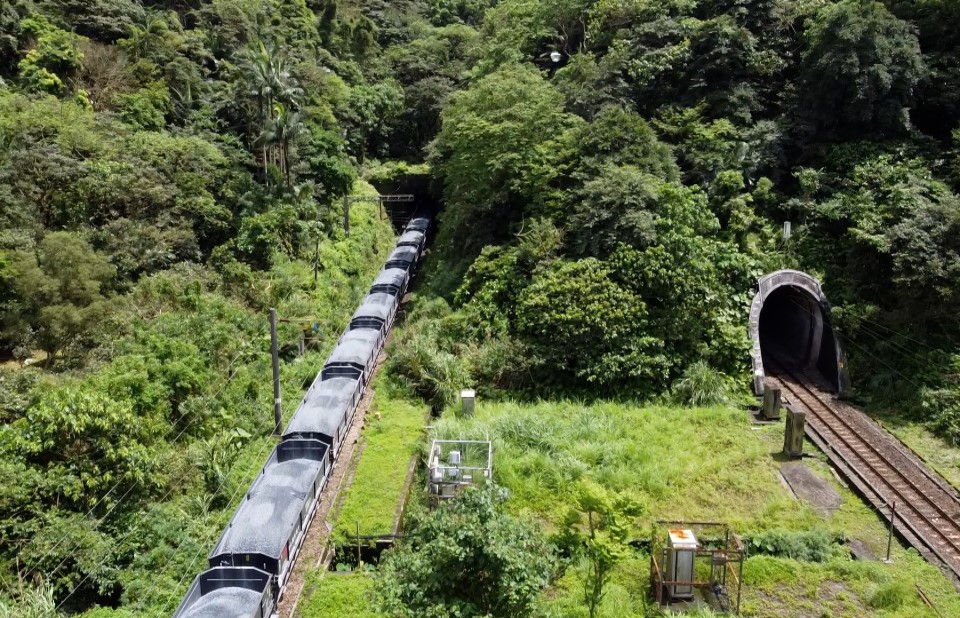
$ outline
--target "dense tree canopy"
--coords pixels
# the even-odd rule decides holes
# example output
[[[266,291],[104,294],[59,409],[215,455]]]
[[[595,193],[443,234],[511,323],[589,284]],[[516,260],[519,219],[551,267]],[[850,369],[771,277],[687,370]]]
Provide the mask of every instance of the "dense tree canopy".
[[[838,136],[855,135],[858,130],[877,130],[893,133],[906,129],[909,123],[907,110],[914,100],[914,89],[924,76],[925,68],[914,27],[892,15],[882,3],[872,0],[847,0],[826,6],[812,21],[807,30],[800,87],[813,115],[813,121],[820,130]]]
[[[941,27],[954,13],[948,2],[844,1],[538,2],[508,0],[486,10],[471,80],[443,108],[441,128],[429,151],[436,175],[443,181],[445,208],[438,246],[444,266],[433,279],[434,289],[452,301],[459,318],[444,318],[436,332],[441,353],[460,354],[476,383],[491,378],[509,388],[549,384],[553,376],[572,375],[565,388],[590,392],[594,379],[631,393],[663,390],[689,367],[705,363],[736,377],[746,368],[745,311],[756,276],[789,265],[821,275],[843,331],[851,336],[851,363],[889,380],[888,367],[936,367],[960,333],[960,322],[944,313],[956,288],[957,148],[958,115],[949,95],[956,90],[957,39]],[[890,363],[888,336],[929,342],[922,359]],[[488,373],[485,359],[502,353],[505,340],[524,351],[501,372]],[[896,377],[914,390],[906,407],[920,412],[924,406],[913,368]],[[546,252],[524,250],[548,226],[556,240]],[[932,389],[949,382],[949,372],[935,369],[922,379]],[[615,316],[629,314],[637,329],[624,336]],[[784,243],[779,229],[786,219],[794,224],[795,238]],[[635,355],[614,353],[607,342],[615,340]],[[563,307],[563,297],[578,299],[577,307]],[[481,325],[464,331],[458,319]],[[592,331],[585,319],[608,325]]]

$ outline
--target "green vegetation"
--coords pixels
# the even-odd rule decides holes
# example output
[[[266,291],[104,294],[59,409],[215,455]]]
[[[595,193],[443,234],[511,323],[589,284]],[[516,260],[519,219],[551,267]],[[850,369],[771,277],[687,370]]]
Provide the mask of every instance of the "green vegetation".
[[[505,618],[530,616],[540,593],[550,581],[555,565],[553,551],[536,523],[507,514],[500,508],[506,497],[506,491],[492,485],[466,489],[457,499],[445,501],[434,513],[408,516],[406,536],[381,562],[377,576],[377,603],[385,615],[397,618],[439,618],[452,615],[467,618]]]
[[[358,521],[361,535],[392,534],[395,520],[404,497],[403,492],[409,466],[418,450],[423,436],[422,432],[427,411],[424,406],[410,403],[393,394],[386,378],[380,375],[374,383],[375,397],[366,418],[365,428],[362,435],[362,454],[342,507],[337,516],[334,537],[341,542],[349,542],[356,534]]]
[[[450,311],[428,310],[406,356],[427,370],[403,372],[415,391],[437,406],[464,383],[521,396],[596,396],[600,391],[638,399],[662,394],[679,380],[679,399],[698,400],[691,378],[719,371],[743,387],[747,378],[746,305],[758,274],[789,266],[814,273],[824,282],[861,402],[922,420],[950,440],[958,435],[956,348],[960,324],[951,310],[959,283],[957,135],[960,129],[958,39],[941,25],[959,16],[953,3],[858,0],[825,1],[559,2],[505,0],[485,10],[468,83],[442,106],[440,130],[428,147],[428,163],[443,187],[442,223],[428,274],[428,296],[443,297]],[[783,221],[793,222],[793,237],[784,242],[780,231]]]
[[[621,499],[646,506],[639,520],[629,527],[629,539],[648,539],[651,523],[657,519],[728,520],[743,537],[750,556],[744,567],[744,616],[771,617],[807,613],[855,617],[882,606],[890,616],[933,616],[915,592],[914,583],[920,586],[943,616],[960,610],[960,597],[943,575],[914,552],[894,544],[893,564],[853,561],[843,543],[854,538],[882,558],[886,545],[885,523],[853,494],[835,483],[822,456],[804,462],[842,494],[840,510],[824,517],[789,495],[778,477],[776,460],[769,455],[782,447],[782,427],[752,428],[743,411],[719,407],[706,409],[650,407],[608,403],[547,402],[535,404],[483,403],[472,420],[446,417],[436,424],[437,437],[464,436],[494,439],[496,479],[511,491],[508,509],[523,516],[540,518],[562,546],[569,535],[563,531],[571,505],[582,503],[582,486],[594,487],[592,494],[607,495],[609,505]],[[649,557],[641,550],[629,548],[609,573],[597,615],[615,617],[655,615],[648,599]],[[589,611],[584,601],[584,583],[592,580],[588,565],[572,559],[542,602],[542,611],[549,616],[587,616]]]
[[[766,618],[788,615],[829,615],[841,617],[868,615],[935,617],[916,592],[918,585],[943,616],[960,611],[960,597],[946,578],[917,554],[894,543],[892,563],[852,560],[844,543],[854,539],[882,558],[886,545],[885,523],[853,494],[835,483],[822,456],[804,460],[815,472],[842,495],[840,509],[826,516],[790,496],[777,475],[777,461],[769,455],[781,447],[782,430],[779,426],[751,427],[743,411],[719,407],[706,409],[647,407],[625,404],[560,402],[528,404],[486,402],[479,406],[474,419],[456,419],[448,415],[436,424],[436,437],[464,436],[494,439],[496,478],[511,492],[505,508],[520,519],[538,521],[562,551],[561,572],[536,603],[536,615],[587,618],[590,610],[584,594],[595,570],[578,557],[588,552],[589,525],[569,529],[572,505],[585,523],[584,512],[616,505],[644,504],[640,519],[616,519],[617,538],[646,540],[653,520],[680,518],[730,521],[743,537],[749,553],[744,569],[743,615]],[[606,573],[596,615],[612,618],[658,615],[648,596],[649,558],[644,549],[615,542],[605,535],[604,547],[617,549]],[[341,583],[343,576],[327,575],[306,599],[301,616],[349,616],[354,611],[371,611],[370,598],[378,588],[365,577],[362,584]],[[344,602],[344,589],[356,592],[357,602]],[[605,551],[596,556],[613,557]]]
[[[411,158],[418,151],[405,115],[417,114],[426,141],[440,113],[407,88],[423,83],[422,98],[438,101],[459,76],[461,34],[432,26],[419,44],[405,38],[387,58],[377,38],[385,29],[383,6],[371,16],[337,0],[206,0],[186,3],[131,0],[16,0],[0,3],[0,355],[0,473],[18,480],[0,489],[0,614],[51,613],[105,615],[157,615],[172,611],[272,445],[269,339],[265,312],[272,306],[288,321],[280,325],[284,413],[288,418],[381,264],[394,239],[393,231],[370,204],[352,208],[351,238],[341,232],[340,197],[375,190],[356,179],[362,161],[387,155]],[[387,75],[403,64],[409,70],[403,84]],[[441,67],[451,76],[445,86],[433,79]]]
[[[303,600],[298,607],[297,614],[298,618],[344,618],[348,617],[365,618],[378,618],[383,615],[373,610],[373,581],[371,576],[357,573],[339,574],[314,572],[306,584],[306,592]]]
[[[565,521],[562,542],[573,556],[580,559],[583,565],[583,596],[590,618],[595,618],[606,593],[615,568],[621,562],[630,555],[629,545],[632,519],[642,513],[642,507],[625,494],[612,494],[593,482],[582,483],[578,492],[576,507],[570,511]]]
[[[357,208],[354,235],[329,243],[323,253],[332,260],[321,275],[322,287],[313,288],[309,263],[297,262],[277,264],[264,279],[267,289],[246,288],[249,300],[238,300],[220,275],[197,268],[185,268],[151,276],[138,283],[103,327],[113,337],[98,345],[96,372],[46,373],[34,368],[1,370],[4,382],[15,384],[18,392],[4,396],[3,472],[21,479],[0,493],[9,564],[18,564],[22,573],[55,573],[55,591],[62,596],[77,588],[85,599],[122,588],[124,604],[147,612],[174,604],[189,582],[184,573],[197,571],[236,503],[273,445],[270,383],[262,378],[271,371],[265,307],[275,304],[281,316],[304,317],[321,325],[318,334],[308,330],[309,353],[294,359],[300,325],[282,325],[281,338],[289,362],[284,364],[282,389],[286,414],[290,415],[384,257],[393,233],[379,219],[373,205]]]
[[[655,519],[699,519],[708,511],[713,518],[727,521],[742,531],[776,527],[778,522],[797,528],[809,527],[816,519],[812,512],[797,508],[783,490],[773,471],[769,444],[752,438],[743,412],[720,407],[703,409],[660,407],[643,408],[623,403],[583,404],[569,401],[532,404],[483,402],[474,419],[465,420],[446,417],[434,424],[437,438],[469,437],[495,440],[495,479],[511,491],[511,509],[535,513],[557,531],[562,528],[570,506],[578,501],[578,482],[591,480],[612,492],[622,492],[647,509],[633,530],[633,535],[644,535],[644,526]]]
[[[855,564],[832,554],[844,530],[879,538],[877,518],[849,504],[825,521],[787,499],[771,472],[772,430],[745,431],[742,418],[725,408],[634,407],[625,400],[720,406],[737,400],[748,382],[747,308],[757,275],[787,266],[822,278],[860,402],[875,410],[955,480],[960,431],[960,167],[960,4],[949,0],[157,0],[9,0],[0,6],[0,400],[0,474],[18,482],[0,487],[0,614],[48,611],[50,599],[66,614],[156,615],[171,609],[272,443],[265,311],[275,306],[281,315],[284,411],[288,417],[389,248],[392,231],[369,205],[353,208],[351,238],[340,232],[340,198],[362,192],[410,177],[432,187],[444,210],[421,293],[391,354],[389,378],[439,412],[465,387],[477,387],[483,401],[549,399],[537,405],[497,403],[471,422],[440,421],[439,433],[492,435],[498,443],[497,478],[513,492],[506,508],[558,531],[585,480],[646,506],[634,536],[655,516],[728,519],[770,551],[747,562],[758,591],[746,600],[754,616],[796,606],[809,613],[923,615],[909,587],[918,581],[946,614],[959,613],[954,597],[918,558],[899,551],[896,565]],[[382,430],[367,427],[368,448],[341,517],[378,533],[389,526],[424,409],[381,384]],[[596,610],[601,616],[644,614],[642,555],[614,560]],[[550,615],[583,616],[584,563],[568,567],[541,608]]]

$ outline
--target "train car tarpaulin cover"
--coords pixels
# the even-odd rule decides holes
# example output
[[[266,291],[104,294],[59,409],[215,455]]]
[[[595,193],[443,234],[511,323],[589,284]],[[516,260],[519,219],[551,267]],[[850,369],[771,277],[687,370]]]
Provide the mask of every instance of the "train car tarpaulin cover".
[[[765,375],[765,366],[769,366],[774,355],[779,363],[798,369],[817,369],[839,394],[848,384],[845,358],[830,322],[830,306],[818,280],[808,274],[794,270],[780,270],[762,277],[758,283],[758,290],[752,302],[749,320],[749,332],[752,344],[753,383],[756,394],[762,394]]]

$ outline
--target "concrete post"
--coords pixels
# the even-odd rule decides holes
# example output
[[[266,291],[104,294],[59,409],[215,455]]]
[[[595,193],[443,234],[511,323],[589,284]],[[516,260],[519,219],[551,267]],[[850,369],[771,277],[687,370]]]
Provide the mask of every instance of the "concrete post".
[[[796,458],[802,457],[805,431],[805,413],[797,410],[788,404],[786,407],[787,413],[786,418],[785,435],[783,452],[787,457]]]
[[[781,395],[781,389],[773,387],[764,384],[764,390],[762,414],[765,420],[780,420]]]

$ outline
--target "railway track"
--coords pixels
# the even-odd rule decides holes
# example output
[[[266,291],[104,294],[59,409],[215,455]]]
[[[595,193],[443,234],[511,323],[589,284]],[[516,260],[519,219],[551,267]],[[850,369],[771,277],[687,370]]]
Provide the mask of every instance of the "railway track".
[[[895,504],[895,527],[900,535],[930,561],[938,566],[960,589],[960,497],[955,489],[923,463],[915,454],[863,413],[834,400],[832,396],[817,386],[820,377],[810,372],[792,372],[779,365],[770,380],[773,385],[778,386],[791,404],[800,406],[807,413],[807,435],[873,506],[889,521]]]

